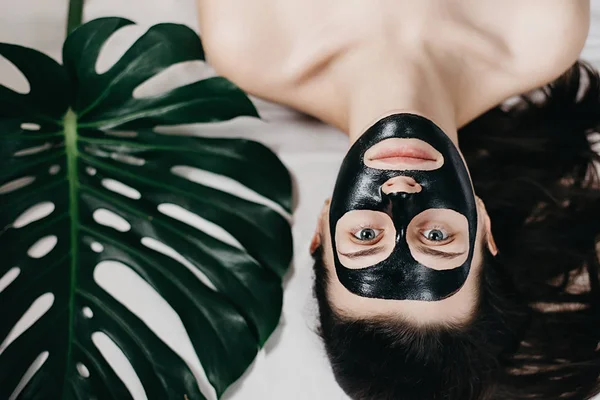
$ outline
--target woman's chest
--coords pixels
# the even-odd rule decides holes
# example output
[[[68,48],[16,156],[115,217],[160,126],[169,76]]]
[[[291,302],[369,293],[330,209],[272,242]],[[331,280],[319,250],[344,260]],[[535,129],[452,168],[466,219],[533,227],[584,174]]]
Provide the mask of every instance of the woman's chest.
[[[377,49],[372,63],[405,53],[436,52],[459,61],[465,66],[464,76],[472,76],[474,83],[480,87],[489,79],[493,96],[504,98],[540,85],[556,77],[576,60],[587,35],[589,20],[589,0],[305,0],[199,0],[201,33],[209,61],[218,72],[252,94],[303,109],[302,104],[309,100],[316,109],[328,101],[327,97],[335,94],[322,88],[327,79],[327,67],[331,61],[360,47],[371,46]],[[314,97],[308,87],[319,88]]]

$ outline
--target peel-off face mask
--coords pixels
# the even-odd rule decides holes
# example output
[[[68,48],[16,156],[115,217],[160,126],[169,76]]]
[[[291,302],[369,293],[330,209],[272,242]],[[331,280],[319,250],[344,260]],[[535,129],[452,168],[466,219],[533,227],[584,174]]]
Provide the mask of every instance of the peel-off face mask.
[[[464,162],[455,145],[439,127],[426,118],[411,114],[395,114],[380,120],[367,130],[352,146],[343,161],[337,179],[330,207],[330,225],[336,273],[339,280],[350,292],[363,297],[400,300],[438,301],[456,293],[466,281],[473,257],[477,227],[477,213],[475,199],[470,179]],[[451,269],[434,269],[421,264],[412,256],[407,240],[407,228],[414,217],[429,209],[450,209],[466,217],[468,224],[468,241],[469,247],[466,259],[461,265]],[[387,258],[373,265],[360,268],[348,268],[340,262],[336,244],[336,227],[339,220],[347,213],[356,210],[371,210],[387,214],[392,221],[395,228],[394,248]],[[365,153],[377,143],[392,138],[421,139],[443,155],[443,164],[435,170],[393,170],[371,168],[365,164]],[[419,192],[409,193],[399,192],[387,194],[382,191],[382,185],[390,179],[399,176],[410,176],[422,187]]]

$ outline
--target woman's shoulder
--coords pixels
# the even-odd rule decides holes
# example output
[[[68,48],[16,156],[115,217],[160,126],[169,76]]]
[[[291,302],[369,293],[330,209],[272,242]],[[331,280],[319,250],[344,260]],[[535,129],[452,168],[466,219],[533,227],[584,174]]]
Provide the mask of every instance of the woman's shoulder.
[[[473,37],[485,40],[484,51],[478,53],[477,39],[473,40],[471,46],[466,46],[464,57],[464,72],[458,72],[464,85],[461,91],[464,116],[458,118],[462,125],[508,98],[543,86],[555,80],[573,65],[578,59],[583,48],[589,31],[590,19],[590,0],[506,0],[498,2],[487,1],[476,2],[455,2],[462,19],[461,29],[466,42]]]
[[[200,31],[208,61],[217,72],[252,92],[252,89],[291,85],[310,67],[341,47],[353,37],[357,37],[371,19],[363,11],[378,8],[365,3],[361,5],[356,2],[341,7],[341,0],[287,0],[283,2],[276,0],[197,0],[199,8]]]
[[[530,88],[538,87],[555,79],[576,62],[584,46],[589,31],[590,19],[590,0],[509,0],[502,3],[507,7],[503,22],[494,23],[493,29],[502,32],[509,56],[508,61],[505,65],[505,72],[509,75],[525,77],[530,84]],[[508,7],[515,2],[513,11]]]

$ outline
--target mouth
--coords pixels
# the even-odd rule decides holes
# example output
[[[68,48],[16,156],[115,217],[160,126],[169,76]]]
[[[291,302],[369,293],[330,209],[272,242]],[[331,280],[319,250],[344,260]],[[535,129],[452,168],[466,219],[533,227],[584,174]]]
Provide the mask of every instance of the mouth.
[[[429,144],[421,140],[417,139],[390,138],[382,141],[371,147],[365,154],[364,161],[367,166],[378,169],[406,170],[406,169],[429,170],[433,170],[442,166],[443,162],[443,156]]]

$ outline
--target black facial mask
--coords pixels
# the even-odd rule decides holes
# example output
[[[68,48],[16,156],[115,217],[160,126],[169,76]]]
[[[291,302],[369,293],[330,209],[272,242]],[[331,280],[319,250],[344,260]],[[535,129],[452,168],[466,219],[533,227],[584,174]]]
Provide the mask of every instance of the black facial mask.
[[[382,119],[369,128],[352,146],[343,161],[336,183],[330,206],[330,226],[336,271],[339,281],[352,293],[365,297],[386,299],[432,301],[441,300],[457,292],[463,285],[468,275],[474,251],[477,226],[477,213],[474,195],[467,169],[456,147],[442,130],[428,119],[412,114],[397,114]],[[468,222],[469,245],[468,256],[463,264],[453,269],[437,270],[422,265],[412,257],[406,238],[407,228],[413,217],[428,209],[450,209],[464,215]],[[396,229],[395,247],[388,258],[374,265],[359,269],[346,268],[339,260],[336,247],[336,224],[343,215],[352,210],[370,210],[383,212],[390,216]],[[366,151],[379,142],[389,138],[413,138],[422,140],[432,146],[443,155],[444,163],[439,169],[428,171],[408,170],[404,171],[375,169],[366,166],[363,160]],[[410,176],[423,187],[419,193],[402,193],[384,194],[380,188],[386,181],[397,176]]]

